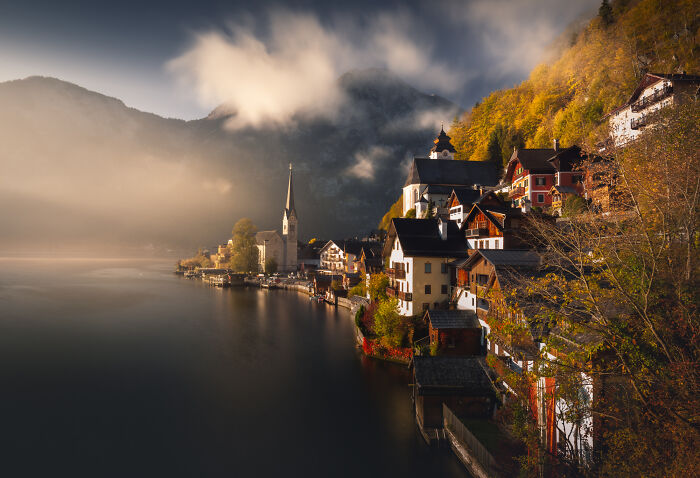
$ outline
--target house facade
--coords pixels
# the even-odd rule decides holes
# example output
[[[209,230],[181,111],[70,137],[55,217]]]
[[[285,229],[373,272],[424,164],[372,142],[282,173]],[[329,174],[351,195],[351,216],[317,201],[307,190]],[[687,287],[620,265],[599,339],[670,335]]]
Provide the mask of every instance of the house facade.
[[[463,258],[467,256],[467,250],[463,235],[453,222],[440,219],[416,219],[396,218],[392,220],[384,247],[383,257],[388,258],[389,268],[386,272],[390,279],[390,285],[387,289],[387,294],[398,298],[399,313],[404,316],[422,315],[426,310],[445,307],[449,300],[450,286],[448,262],[456,258]]]
[[[660,109],[677,103],[689,96],[697,96],[700,83],[700,76],[683,74],[668,74],[646,73],[626,103],[620,106],[608,114],[611,140],[615,146],[621,146],[636,139],[649,124],[651,114]]]
[[[578,194],[583,194],[583,173],[575,168],[581,158],[581,149],[577,146],[561,149],[557,140],[554,140],[554,147],[550,149],[515,149],[506,168],[506,182],[511,184],[509,195],[515,207],[519,207],[526,211],[533,207],[546,208],[552,206],[552,198],[550,191],[553,186],[569,186],[575,188]]]

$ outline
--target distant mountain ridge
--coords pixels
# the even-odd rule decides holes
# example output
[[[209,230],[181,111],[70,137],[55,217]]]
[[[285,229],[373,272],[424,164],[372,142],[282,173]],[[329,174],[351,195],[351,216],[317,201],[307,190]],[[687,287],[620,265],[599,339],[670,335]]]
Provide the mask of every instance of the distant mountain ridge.
[[[221,106],[205,118],[191,121],[168,119],[128,107],[121,101],[57,79],[37,77],[0,83],[0,129],[3,139],[0,149],[0,198],[14,207],[0,212],[5,226],[0,231],[0,251],[69,243],[73,247],[193,247],[211,244],[227,237],[236,218],[249,216],[262,228],[279,228],[284,198],[284,186],[288,162],[294,164],[301,237],[347,236],[372,228],[393,201],[405,178],[407,158],[426,154],[442,120],[451,121],[460,109],[446,99],[420,92],[384,69],[350,71],[337,80],[347,99],[333,119],[298,117],[290,127],[271,126],[228,131],[224,126],[231,111]]]

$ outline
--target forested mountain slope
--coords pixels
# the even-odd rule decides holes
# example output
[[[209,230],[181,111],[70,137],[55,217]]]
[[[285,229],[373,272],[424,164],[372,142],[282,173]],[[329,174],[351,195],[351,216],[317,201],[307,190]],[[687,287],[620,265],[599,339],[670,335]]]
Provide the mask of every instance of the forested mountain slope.
[[[557,57],[536,67],[526,81],[510,89],[495,91],[453,123],[449,132],[460,159],[477,160],[490,160],[505,164],[510,157],[514,147],[550,147],[554,138],[558,138],[563,146],[574,144],[590,144],[606,127],[604,116],[627,99],[645,72],[700,74],[700,2],[693,0],[620,0],[602,4],[598,15],[581,30],[559,40],[561,44],[555,46],[562,52]]]

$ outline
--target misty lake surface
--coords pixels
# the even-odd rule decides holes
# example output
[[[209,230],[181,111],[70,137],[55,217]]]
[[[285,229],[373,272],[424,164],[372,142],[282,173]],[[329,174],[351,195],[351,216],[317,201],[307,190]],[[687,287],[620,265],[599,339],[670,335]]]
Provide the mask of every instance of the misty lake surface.
[[[408,370],[402,367],[365,358],[355,349],[350,312],[314,303],[296,292],[249,289],[217,289],[172,275],[172,261],[120,260],[36,260],[0,259],[0,477],[143,477],[467,477],[466,471],[449,451],[428,448],[418,433],[413,419]]]

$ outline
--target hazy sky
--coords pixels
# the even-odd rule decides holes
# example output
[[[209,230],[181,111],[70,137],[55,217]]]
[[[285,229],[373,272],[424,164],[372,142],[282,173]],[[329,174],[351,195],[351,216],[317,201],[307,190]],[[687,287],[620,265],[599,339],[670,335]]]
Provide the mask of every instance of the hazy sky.
[[[357,0],[347,2],[301,0],[284,2],[203,0],[197,1],[46,1],[26,0],[19,2],[0,1],[0,81],[40,75],[57,77],[123,100],[129,106],[167,116],[189,119],[205,116],[215,105],[225,102],[238,111],[241,122],[254,124],[335,102],[332,80],[351,68],[385,67],[395,71],[410,83],[427,92],[440,94],[467,108],[491,91],[523,80],[551,42],[572,21],[595,12],[599,0],[492,0],[378,1]]]

